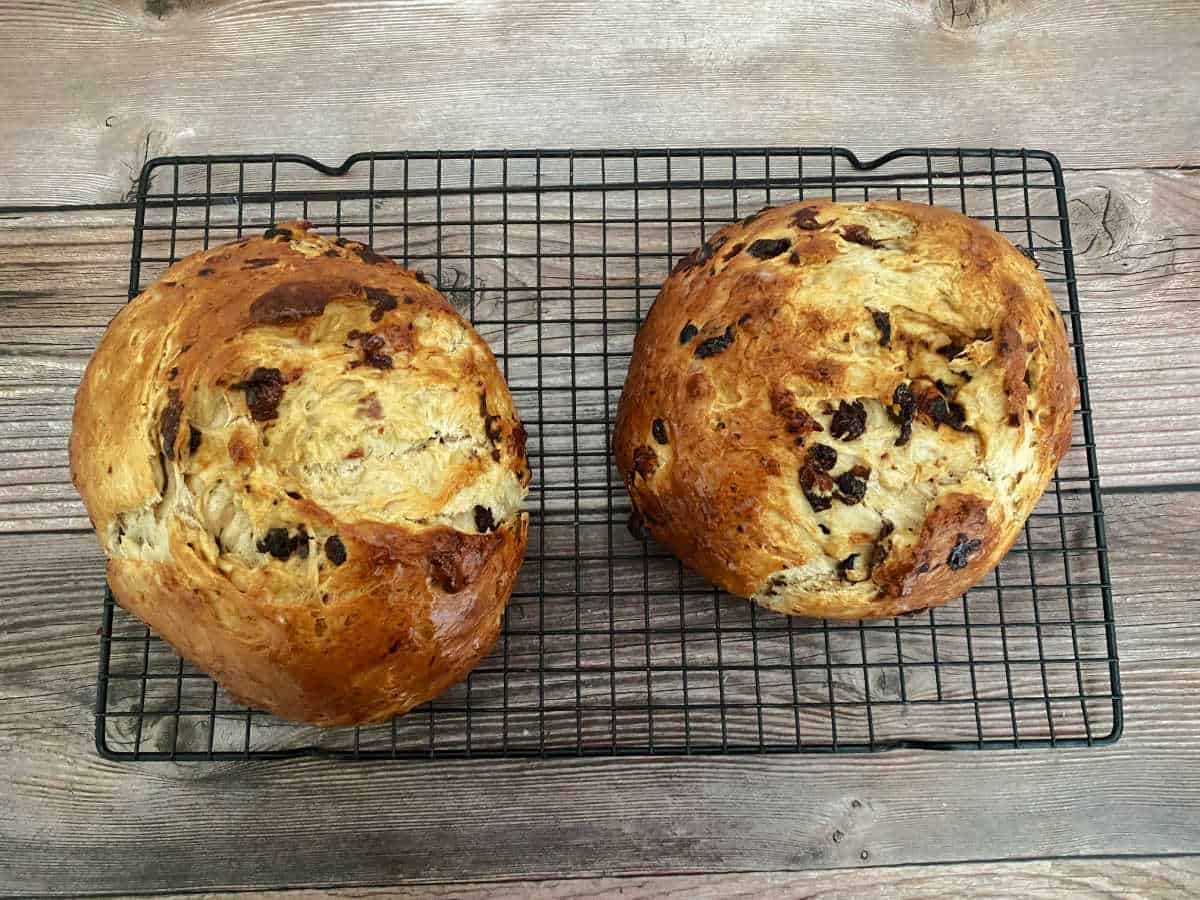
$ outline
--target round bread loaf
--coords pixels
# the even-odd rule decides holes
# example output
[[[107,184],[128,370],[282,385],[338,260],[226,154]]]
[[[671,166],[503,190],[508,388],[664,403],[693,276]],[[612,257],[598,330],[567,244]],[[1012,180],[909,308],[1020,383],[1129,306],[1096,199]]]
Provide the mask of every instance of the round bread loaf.
[[[637,335],[616,424],[616,460],[641,523],[683,561],[723,588],[779,612],[845,619],[888,616],[945,603],[978,582],[1005,555],[1069,446],[1077,388],[1061,316],[1035,266],[1004,237],[967,217],[942,209],[903,202],[842,203],[808,201],[760,212],[722,229],[674,268]]]
[[[526,546],[528,520],[520,508],[530,476],[522,427],[497,362],[482,338],[425,279],[358,243],[320,237],[304,222],[290,222],[256,237],[188,256],[117,314],[91,360],[77,394],[70,448],[71,471],[108,559],[108,579],[117,600],[240,700],[285,716],[327,726],[373,721],[406,712],[464,677],[492,646]]]

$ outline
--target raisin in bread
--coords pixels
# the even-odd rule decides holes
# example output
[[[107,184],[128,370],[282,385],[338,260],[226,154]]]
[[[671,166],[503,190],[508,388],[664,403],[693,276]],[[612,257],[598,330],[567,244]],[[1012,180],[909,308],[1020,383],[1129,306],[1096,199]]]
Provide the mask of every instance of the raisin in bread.
[[[1069,446],[1077,387],[1061,317],[1035,265],[1001,235],[956,212],[904,202],[842,203],[807,201],[761,212],[722,229],[674,268],[638,333],[616,423],[615,454],[637,516],[657,541],[722,588],[780,612],[847,619],[888,616],[945,603],[979,581],[1005,555]]]
[[[477,333],[425,279],[358,243],[321,237],[305,222],[291,222],[250,239],[195,254],[177,263],[114,318],[87,369],[76,398],[70,457],[72,474],[108,559],[108,579],[118,601],[241,700],[284,716],[326,725],[374,721],[404,712],[464,677],[493,644],[526,546],[527,517],[519,510],[529,481],[524,432],[495,358]]]

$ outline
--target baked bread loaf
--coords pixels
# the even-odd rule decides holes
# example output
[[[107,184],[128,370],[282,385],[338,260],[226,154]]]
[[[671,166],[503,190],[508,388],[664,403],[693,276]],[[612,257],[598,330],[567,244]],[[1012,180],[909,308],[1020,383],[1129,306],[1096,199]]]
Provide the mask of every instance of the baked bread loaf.
[[[285,716],[326,726],[375,721],[408,711],[464,677],[493,644],[526,547],[528,519],[520,510],[530,476],[523,430],[497,362],[484,341],[424,277],[355,242],[322,238],[304,221],[269,228],[266,234],[195,254],[177,263],[114,318],[87,369],[77,394],[70,448],[71,472],[108,559],[108,578],[116,599],[241,701]]]
[[[1001,235],[956,212],[910,203],[807,201],[765,210],[722,229],[674,268],[637,335],[616,423],[615,451],[635,512],[652,536],[718,586],[779,612],[843,619],[889,616],[945,603],[978,582],[1007,552],[1070,444],[1076,388],[1062,319],[1035,265]]]

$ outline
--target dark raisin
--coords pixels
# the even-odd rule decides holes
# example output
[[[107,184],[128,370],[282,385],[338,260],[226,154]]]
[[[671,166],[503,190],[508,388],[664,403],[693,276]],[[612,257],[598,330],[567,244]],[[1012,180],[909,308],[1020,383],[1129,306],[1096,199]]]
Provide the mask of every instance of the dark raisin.
[[[883,543],[881,539],[874,544],[871,561],[871,566],[872,570],[884,565],[889,555],[891,549],[889,545]]]
[[[501,418],[499,415],[487,415],[484,420],[485,430],[485,434],[492,443],[499,441],[502,435]]]
[[[299,492],[291,491],[290,490],[285,492],[287,496],[294,500],[301,500],[302,496]]]
[[[325,542],[324,549],[326,557],[335,565],[341,565],[347,560],[347,552],[344,544],[338,535],[332,535]]]
[[[874,249],[879,249],[884,246],[882,242],[872,238],[866,226],[854,224],[845,226],[842,231],[842,235],[845,240],[852,242]]]
[[[861,401],[856,400],[851,403],[840,401],[837,409],[833,414],[830,426],[830,435],[836,439],[849,441],[856,439],[864,433],[866,422],[866,411]]]
[[[888,519],[883,519],[881,529],[877,539],[881,540],[893,533],[895,525]]]
[[[231,385],[234,389],[244,389],[247,405],[254,421],[268,421],[278,417],[278,406],[282,398],[284,382],[281,371],[276,368],[257,367],[251,374],[249,378]]]
[[[752,243],[746,251],[752,256],[761,260],[770,259],[787,251],[791,245],[790,239],[760,239]]]
[[[927,563],[923,563],[914,570],[918,575],[927,573],[930,569],[930,565]]]
[[[746,246],[744,242],[738,242],[730,247],[723,255],[723,259],[727,261],[730,260],[744,250]]]
[[[921,410],[937,425],[945,424],[957,431],[970,431],[965,422],[965,409],[959,404],[948,401],[939,393],[933,392],[922,397]]]
[[[397,298],[387,290],[381,288],[365,287],[364,289],[367,299],[374,307],[370,317],[373,322],[380,322],[385,312],[395,309],[398,304]]]
[[[965,421],[965,408],[958,403],[948,402],[947,407],[948,414],[945,423],[954,429],[961,432],[966,432],[971,430]]]
[[[816,443],[807,451],[807,464],[820,471],[829,472],[837,463],[837,450],[825,444]]]
[[[795,443],[799,446],[803,446],[808,435],[815,432],[824,432],[823,427],[808,412],[797,405],[795,396],[788,389],[778,388],[771,388],[769,396],[772,411],[785,420],[785,430],[790,434],[797,435]]]
[[[292,552],[293,546],[286,528],[279,527],[270,529],[264,538],[259,540],[256,545],[259,552],[268,553],[279,560],[287,560]]]
[[[182,401],[178,390],[173,388],[168,391],[168,403],[160,416],[160,430],[163,452],[168,457],[173,457],[175,444],[182,413]]]
[[[837,566],[838,575],[843,580],[850,581],[849,572],[854,569],[855,562],[859,554],[857,553],[852,553],[844,559],[839,562]]]
[[[734,333],[733,326],[728,326],[722,335],[706,339],[696,346],[695,354],[696,358],[705,359],[717,355],[727,350],[734,340]]]
[[[653,475],[657,469],[658,465],[658,460],[655,452],[650,446],[638,446],[633,453],[633,467],[634,471],[647,478]]]
[[[189,454],[193,456],[201,444],[202,438],[202,432],[193,425],[189,425]]]
[[[826,535],[830,535],[831,533],[830,529],[823,523],[818,523],[818,527],[822,532],[822,533]]]
[[[474,519],[477,531],[481,533],[485,533],[496,529],[496,524],[491,510],[481,505],[475,505],[474,510]]]
[[[982,545],[981,539],[970,539],[966,533],[958,533],[954,547],[951,550],[947,559],[947,565],[953,569],[962,569],[968,564],[970,555],[979,550]]]
[[[178,376],[179,370],[177,366],[171,368],[168,373],[168,380],[174,380]]]
[[[824,475],[807,466],[800,470],[799,479],[802,491],[814,513],[829,510],[832,506],[832,499],[830,495],[819,493],[816,489],[819,475]]]
[[[668,436],[665,424],[662,419],[656,418],[652,424],[652,432],[655,439],[660,445],[664,445],[668,444]]]
[[[680,332],[679,339],[680,344],[686,344],[699,333],[699,329],[692,323],[688,322]]]
[[[964,346],[951,342],[937,349],[936,352],[948,360],[952,360],[961,354],[964,350]]]
[[[911,439],[912,425],[916,410],[916,401],[910,387],[907,383],[902,383],[894,389],[892,401],[894,408],[891,412],[892,418],[900,424],[900,433],[895,442],[895,446],[903,446]]]
[[[290,241],[292,236],[289,230],[271,226],[264,231],[264,239],[273,239],[279,237],[283,237]]]
[[[360,344],[363,355],[362,360],[356,360],[351,363],[351,368],[356,368],[364,364],[379,369],[390,369],[394,366],[392,357],[382,351],[387,345],[387,341],[382,335],[375,333],[363,333],[353,329],[347,336],[348,340],[357,340]]]
[[[822,223],[818,221],[816,217],[817,211],[815,207],[806,206],[798,210],[792,217],[792,224],[796,227],[802,230],[819,230],[827,225],[832,223]]]
[[[879,342],[881,346],[886,346],[890,343],[891,337],[891,326],[889,314],[885,311],[871,310],[871,314],[875,324],[880,334]]]
[[[822,495],[812,492],[805,492],[805,496],[814,512],[819,512],[829,510],[832,506],[832,500],[830,496],[826,495]]]
[[[859,478],[850,470],[839,475],[836,480],[838,491],[837,498],[847,505],[854,505],[862,501],[866,493],[867,483],[864,479]]]

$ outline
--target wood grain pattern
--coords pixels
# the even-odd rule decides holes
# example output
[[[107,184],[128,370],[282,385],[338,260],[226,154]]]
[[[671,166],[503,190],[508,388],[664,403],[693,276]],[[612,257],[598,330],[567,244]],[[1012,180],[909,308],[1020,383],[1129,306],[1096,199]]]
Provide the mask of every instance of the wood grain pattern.
[[[1107,749],[952,754],[901,750],[878,756],[351,765],[320,760],[189,765],[110,764],[94,755],[90,738],[102,570],[94,539],[87,534],[0,535],[0,584],[6,585],[4,626],[0,631],[0,792],[7,814],[0,818],[0,890],[62,893],[416,882],[744,870],[786,870],[1090,854],[1186,853],[1200,843],[1200,717],[1194,701],[1200,682],[1195,646],[1194,560],[1200,552],[1200,493],[1109,496],[1109,529],[1114,536],[1113,567],[1128,723],[1125,739]],[[148,853],[149,843],[172,848],[168,859]],[[1111,870],[1097,863],[1092,878]]]
[[[3,0],[0,4],[0,74],[7,100],[0,135],[6,163],[0,173],[0,204],[112,202],[127,196],[143,160],[161,153],[302,151],[334,164],[357,150],[546,146],[847,145],[866,158],[898,146],[1027,146],[1058,150],[1069,165],[1183,165],[1200,163],[1200,117],[1193,99],[1200,91],[1198,8],[1194,0],[1158,3],[1021,0],[890,0],[869,10],[854,2],[757,3],[731,12],[716,3],[530,4],[324,0],[298,6],[280,0],[197,3],[168,0]]]
[[[722,900],[769,897],[781,900],[820,900],[849,897],[865,900],[932,900],[978,896],[1106,898],[1152,896],[1166,900],[1184,900],[1200,891],[1200,864],[1195,856],[1165,859],[1135,860],[1116,858],[931,866],[813,871],[660,876],[456,884],[254,892],[254,897],[296,900],[328,896],[366,900],[380,897],[481,900],[613,897],[618,895],[626,900]],[[247,894],[205,893],[198,900],[214,900],[219,897],[243,897]]]

